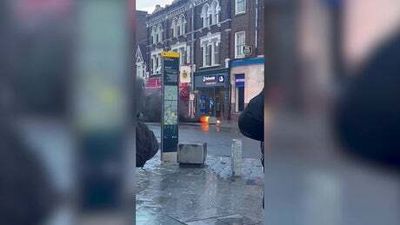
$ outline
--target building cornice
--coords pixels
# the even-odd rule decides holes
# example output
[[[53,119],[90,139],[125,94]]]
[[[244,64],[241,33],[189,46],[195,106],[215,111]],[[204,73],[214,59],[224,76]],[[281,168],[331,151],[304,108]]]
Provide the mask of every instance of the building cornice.
[[[147,27],[160,23],[177,16],[185,13],[189,11],[192,7],[196,7],[205,3],[209,1],[207,0],[192,0],[174,8],[175,5],[173,4],[152,14],[148,15],[148,21],[146,24]],[[175,3],[180,5],[180,2]]]

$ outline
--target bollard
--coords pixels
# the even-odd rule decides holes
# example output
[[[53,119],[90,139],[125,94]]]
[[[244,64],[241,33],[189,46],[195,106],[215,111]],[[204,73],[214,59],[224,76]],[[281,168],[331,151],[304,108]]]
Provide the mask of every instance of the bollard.
[[[241,175],[242,153],[242,141],[239,139],[233,139],[231,153],[231,160],[232,176],[239,176]]]

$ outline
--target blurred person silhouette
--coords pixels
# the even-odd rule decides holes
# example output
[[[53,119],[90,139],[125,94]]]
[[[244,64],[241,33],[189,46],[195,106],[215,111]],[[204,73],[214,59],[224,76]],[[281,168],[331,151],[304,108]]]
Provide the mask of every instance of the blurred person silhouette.
[[[147,126],[142,120],[144,115],[141,111],[144,107],[143,95],[143,91],[144,83],[143,79],[137,79],[136,82],[135,94],[136,96],[138,110],[136,121],[137,119],[136,128],[136,167],[144,167],[145,163],[149,160],[155,156],[158,151],[159,147],[158,142],[154,134]]]
[[[261,151],[261,161],[264,171],[264,88],[257,96],[251,99],[244,111],[240,114],[238,124],[240,130],[243,135],[247,137],[262,142],[260,147]],[[263,197],[263,209],[264,207],[264,195]]]
[[[367,62],[364,67],[355,74],[354,79],[350,81],[343,94],[339,99],[336,110],[335,117],[337,135],[345,150],[364,159],[394,168],[399,172],[400,166],[400,33],[398,33],[386,42],[374,52]]]
[[[247,137],[261,142],[261,150],[262,156],[261,160],[264,167],[264,154],[263,150],[264,136],[264,88],[257,96],[251,99],[244,111],[240,114],[238,124],[240,130],[243,135]]]
[[[146,125],[146,124],[141,121],[137,121],[136,132],[136,167],[143,167],[147,161],[154,157],[158,151],[159,147],[158,142],[154,134]]]

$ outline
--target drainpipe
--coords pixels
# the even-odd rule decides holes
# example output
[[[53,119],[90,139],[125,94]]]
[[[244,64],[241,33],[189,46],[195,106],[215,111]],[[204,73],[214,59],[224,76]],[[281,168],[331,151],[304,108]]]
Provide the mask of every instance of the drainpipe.
[[[194,29],[195,10],[195,5],[193,1],[190,2],[192,8],[191,10],[192,14],[191,25],[191,52],[190,50],[191,58],[191,65],[192,63],[191,72],[191,94],[194,94],[194,83],[195,85],[194,73],[193,68],[194,70],[194,62],[195,62],[194,58],[195,46],[194,39],[195,39],[194,35],[195,27]],[[190,117],[194,117],[196,116],[194,112],[195,108],[196,108],[195,104],[196,102],[195,100],[197,96],[195,96],[194,99],[193,99],[190,107],[192,108]]]
[[[258,25],[259,9],[259,0],[256,0],[256,5],[255,20],[255,49],[257,56],[258,54]]]
[[[190,50],[191,56],[191,62],[192,66],[191,73],[191,83],[192,81],[191,89],[192,93],[194,90],[194,73],[193,69],[194,61],[194,53],[195,49],[194,40],[194,28],[195,10],[195,6],[192,0],[191,4],[192,10],[191,28],[191,52]]]

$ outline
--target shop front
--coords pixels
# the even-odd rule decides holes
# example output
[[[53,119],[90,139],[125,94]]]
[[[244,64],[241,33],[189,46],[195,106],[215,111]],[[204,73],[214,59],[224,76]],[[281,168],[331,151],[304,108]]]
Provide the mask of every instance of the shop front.
[[[237,120],[240,114],[246,107],[250,100],[260,93],[264,86],[264,65],[265,61],[264,57],[254,57],[252,58],[248,58],[232,60],[230,63],[230,71],[231,103],[231,117],[233,120]]]
[[[196,117],[198,118],[203,115],[211,116],[223,120],[230,119],[230,113],[229,106],[230,108],[229,79],[229,69],[219,69],[215,70],[200,71],[195,73],[195,85]]]

